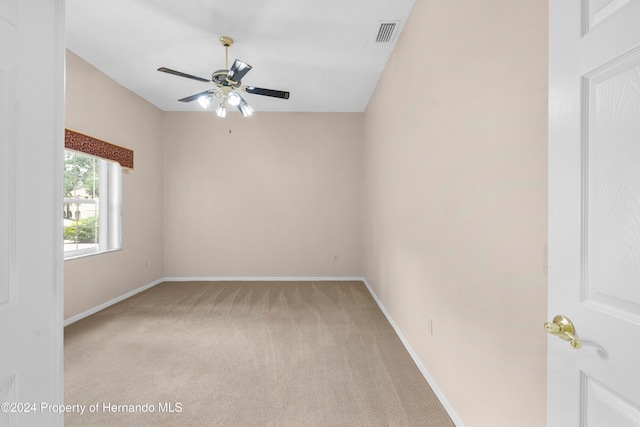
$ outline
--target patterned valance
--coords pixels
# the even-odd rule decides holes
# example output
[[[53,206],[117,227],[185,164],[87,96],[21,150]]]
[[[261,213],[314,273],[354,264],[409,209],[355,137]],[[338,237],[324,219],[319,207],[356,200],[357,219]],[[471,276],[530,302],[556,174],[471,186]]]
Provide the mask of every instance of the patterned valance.
[[[134,154],[133,150],[128,149],[88,136],[65,128],[65,148],[77,151],[105,159],[117,162],[124,168],[130,169],[134,169]]]

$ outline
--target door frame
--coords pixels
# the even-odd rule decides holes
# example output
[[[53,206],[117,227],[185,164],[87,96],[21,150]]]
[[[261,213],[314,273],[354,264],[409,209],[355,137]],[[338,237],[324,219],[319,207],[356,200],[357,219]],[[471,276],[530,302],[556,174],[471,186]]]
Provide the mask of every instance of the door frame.
[[[7,410],[9,425],[29,425],[34,424],[60,426],[64,424],[63,414],[50,410],[41,410],[42,405],[59,405],[64,403],[64,334],[63,317],[64,295],[64,267],[62,249],[62,206],[65,103],[65,0],[9,0],[3,2],[0,18],[17,38],[8,42],[12,49],[8,64],[8,128],[1,143],[6,144],[10,166],[6,172],[7,194],[0,201],[8,207],[8,220],[4,225],[10,232],[1,255],[7,257],[7,271],[2,271],[9,292],[5,312],[9,324],[3,330],[3,344],[11,348],[5,354],[8,364],[4,366],[11,375],[4,384],[9,403],[26,404],[25,398],[42,397],[43,401],[32,401],[35,411]],[[24,185],[37,183],[37,196],[24,191]],[[32,352],[35,347],[47,350],[41,354]],[[34,95],[39,93],[43,97],[36,101]],[[33,319],[33,313],[41,313],[39,317]],[[35,50],[44,40],[48,41]]]

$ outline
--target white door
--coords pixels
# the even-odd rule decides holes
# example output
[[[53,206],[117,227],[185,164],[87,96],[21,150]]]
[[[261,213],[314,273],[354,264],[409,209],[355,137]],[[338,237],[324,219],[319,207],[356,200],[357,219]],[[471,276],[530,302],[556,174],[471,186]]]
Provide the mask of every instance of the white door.
[[[52,405],[63,403],[62,360],[62,243],[61,239],[62,209],[62,158],[64,111],[64,0],[0,0],[0,426],[43,426],[62,425],[62,417],[52,412]]]
[[[574,349],[569,342],[550,335],[548,342],[548,425],[552,427],[590,426],[595,427],[640,426],[640,0],[550,0],[549,197],[549,320],[558,315],[566,315],[573,323],[583,348]]]

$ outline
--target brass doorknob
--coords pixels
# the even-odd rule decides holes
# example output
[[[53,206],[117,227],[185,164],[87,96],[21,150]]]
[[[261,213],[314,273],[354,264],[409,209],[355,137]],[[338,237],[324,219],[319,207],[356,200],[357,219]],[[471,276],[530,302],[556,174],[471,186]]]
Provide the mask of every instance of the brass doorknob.
[[[573,324],[570,319],[565,316],[561,315],[554,316],[553,322],[547,322],[543,325],[547,333],[557,336],[565,340],[570,341],[571,346],[575,349],[579,349],[582,345],[580,341],[575,334],[575,328]]]

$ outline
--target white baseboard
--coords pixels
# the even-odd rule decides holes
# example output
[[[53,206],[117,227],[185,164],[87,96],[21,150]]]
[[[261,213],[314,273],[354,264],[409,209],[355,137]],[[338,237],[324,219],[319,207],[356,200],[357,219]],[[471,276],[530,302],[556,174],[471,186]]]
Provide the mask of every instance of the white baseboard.
[[[161,278],[134,290],[113,299],[97,306],[84,312],[71,317],[65,320],[63,324],[65,326],[67,326],[82,319],[87,317],[113,305],[130,297],[165,281],[165,279]]]
[[[413,349],[403,334],[400,329],[382,303],[366,279],[363,277],[361,279],[364,283],[387,319],[393,328],[425,379],[436,395],[452,420],[457,427],[464,427],[464,425],[442,392],[437,385],[435,381],[429,373],[417,354]]]
[[[166,277],[162,279],[167,282],[198,281],[216,281],[214,282],[223,281],[364,281],[364,277]]]
[[[206,281],[363,281],[363,277],[164,277],[159,279],[127,293],[67,319],[64,321],[63,325],[67,326],[104,309],[152,287],[164,282]]]

